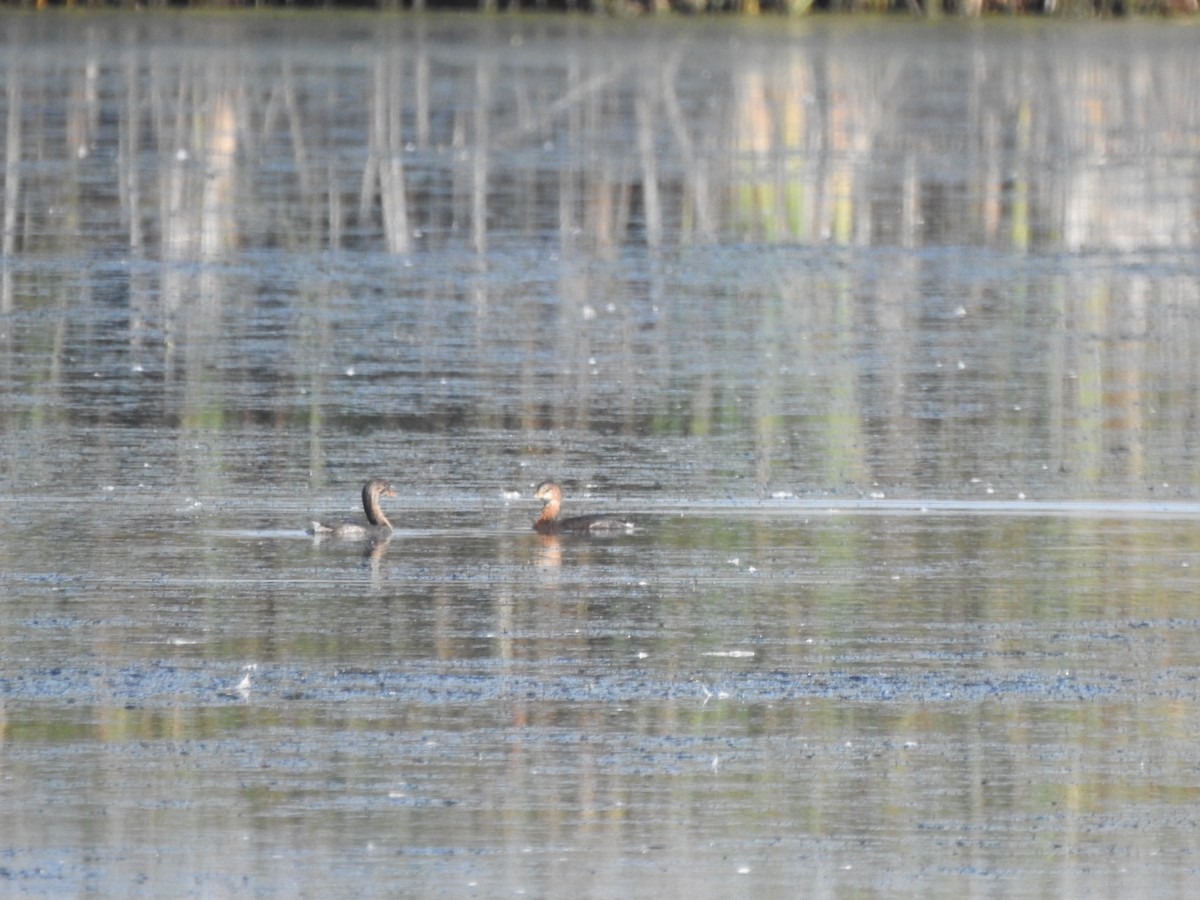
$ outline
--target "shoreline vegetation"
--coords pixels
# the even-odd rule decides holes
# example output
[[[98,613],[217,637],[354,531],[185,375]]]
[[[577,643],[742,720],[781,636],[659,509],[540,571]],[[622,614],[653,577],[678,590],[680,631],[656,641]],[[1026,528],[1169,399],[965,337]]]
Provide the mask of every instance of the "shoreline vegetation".
[[[785,16],[827,13],[895,13],[934,18],[946,16],[1004,16],[1025,15],[1067,18],[1118,18],[1136,16],[1185,16],[1200,13],[1200,0],[0,0],[0,8],[17,9],[213,9],[376,10],[391,12],[449,11],[493,13],[545,12],[629,16],[678,14],[682,15]]]

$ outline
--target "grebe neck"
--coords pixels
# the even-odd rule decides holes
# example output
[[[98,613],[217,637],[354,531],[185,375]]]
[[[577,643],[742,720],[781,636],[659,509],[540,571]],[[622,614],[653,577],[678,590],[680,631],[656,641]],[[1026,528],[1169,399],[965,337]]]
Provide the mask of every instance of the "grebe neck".
[[[535,524],[535,527],[550,525],[556,521],[560,511],[561,501],[554,499],[547,499]]]
[[[370,525],[377,527],[385,527],[391,529],[392,525],[383,512],[379,500],[379,494],[375,491],[370,490],[368,485],[363,488],[363,501],[365,514]]]

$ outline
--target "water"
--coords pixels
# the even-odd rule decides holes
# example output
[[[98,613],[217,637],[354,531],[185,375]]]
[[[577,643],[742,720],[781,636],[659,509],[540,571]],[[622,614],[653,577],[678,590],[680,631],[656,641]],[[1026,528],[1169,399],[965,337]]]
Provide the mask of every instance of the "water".
[[[5,146],[0,343],[0,504],[7,529],[0,547],[0,877],[11,894],[543,896],[1182,895],[1196,878],[1197,515],[1197,147],[1200,119],[1194,40],[1173,24],[1105,26],[813,21],[785,24],[312,16],[6,16],[0,65]],[[534,535],[532,487],[549,476],[566,483],[567,510],[633,513],[639,532],[603,541],[558,540]],[[395,481],[390,542],[315,541],[302,531],[314,515],[355,515],[360,484],[376,474]]]

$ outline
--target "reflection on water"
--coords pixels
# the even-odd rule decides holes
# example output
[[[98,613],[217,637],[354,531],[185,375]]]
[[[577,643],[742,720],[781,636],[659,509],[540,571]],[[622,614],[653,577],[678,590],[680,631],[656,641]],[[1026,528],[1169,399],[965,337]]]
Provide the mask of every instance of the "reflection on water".
[[[1180,892],[1195,867],[1195,690],[1196,448],[1197,96],[1198,62],[1190,36],[1154,24],[1040,29],[855,23],[655,25],[531,19],[112,17],[14,17],[6,23],[0,113],[5,135],[0,320],[0,505],[8,532],[0,547],[0,747],[5,879],[32,893],[333,892],[348,879],[450,893],[743,894],[965,892],[1058,894]],[[598,542],[537,536],[533,485],[561,477],[575,511],[633,514],[641,529]],[[302,531],[315,513],[361,514],[353,495],[374,474],[397,485],[391,541],[311,540]]]
[[[1191,476],[1184,428],[1196,411],[1190,371],[1197,201],[1191,162],[1200,113],[1190,92],[1158,92],[1155,84],[1191,82],[1196,64],[1169,29],[1095,30],[905,29],[815,24],[784,37],[703,29],[630,33],[618,25],[511,23],[389,22],[349,25],[331,42],[327,20],[289,23],[280,39],[245,35],[227,20],[192,24],[202,46],[178,46],[176,25],[112,17],[72,25],[83,49],[75,66],[48,65],[63,36],[35,19],[19,20],[6,83],[4,363],[12,422],[51,430],[77,422],[196,430],[241,468],[234,434],[273,432],[263,461],[285,478],[339,482],[363,461],[363,443],[413,431],[481,435],[628,487],[663,481],[658,468],[699,470],[687,487],[703,494],[715,480],[734,494],[802,489],[958,491],[972,478],[1059,495],[1144,489]],[[629,448],[652,434],[657,457],[629,472]]]

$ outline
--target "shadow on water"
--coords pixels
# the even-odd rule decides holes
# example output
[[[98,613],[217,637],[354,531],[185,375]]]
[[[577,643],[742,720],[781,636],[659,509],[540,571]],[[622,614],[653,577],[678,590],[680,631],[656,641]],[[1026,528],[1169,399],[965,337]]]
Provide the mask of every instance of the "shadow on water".
[[[1058,895],[1182,893],[1195,870],[1197,613],[1196,372],[1196,96],[1197,54],[1176,27],[937,28],[816,21],[773,29],[520,19],[294,17],[244,32],[242,19],[83,15],[7,21],[0,102],[5,138],[0,314],[0,634],[1,880],[22,893],[273,894],[368,892],[631,895],[980,893]],[[533,487],[551,477],[566,483],[570,513],[629,514],[640,529],[602,541],[538,536]],[[361,516],[358,487],[375,475],[395,483],[390,540],[315,540],[302,532],[315,515]]]

